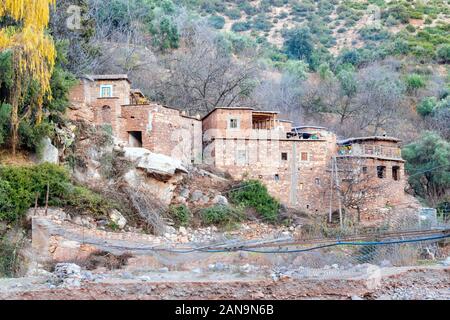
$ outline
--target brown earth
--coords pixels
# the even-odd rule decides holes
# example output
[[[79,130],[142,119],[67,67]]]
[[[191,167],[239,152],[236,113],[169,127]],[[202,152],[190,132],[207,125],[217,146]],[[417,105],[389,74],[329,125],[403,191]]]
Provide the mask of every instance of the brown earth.
[[[334,299],[450,299],[450,267],[434,266],[435,267],[389,268],[381,268],[381,282],[374,288],[369,285],[364,277],[341,278],[334,276],[316,279],[312,278],[300,279],[287,278],[277,281],[260,276],[248,275],[198,275],[179,273],[154,274],[145,278],[122,279],[115,277],[95,282],[85,282],[78,288],[49,288],[44,279],[34,278],[10,279],[0,280],[0,299],[90,299],[94,300],[111,299],[136,299],[140,300],[173,299],[187,300],[204,299]]]

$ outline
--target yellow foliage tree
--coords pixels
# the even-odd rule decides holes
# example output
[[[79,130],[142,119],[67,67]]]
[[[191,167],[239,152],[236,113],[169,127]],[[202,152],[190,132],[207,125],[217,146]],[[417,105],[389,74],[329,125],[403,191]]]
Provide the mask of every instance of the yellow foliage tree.
[[[0,0],[0,19],[7,17],[14,20],[16,24],[12,26],[8,26],[0,29],[0,51],[11,50],[13,59],[14,73],[13,85],[11,92],[10,103],[12,107],[11,116],[11,133],[12,151],[15,155],[18,142],[18,128],[21,120],[30,115],[33,110],[36,110],[36,119],[39,124],[42,119],[42,108],[43,100],[46,95],[51,98],[50,80],[52,75],[56,57],[56,50],[52,38],[46,34],[45,30],[48,25],[50,16],[50,6],[55,4],[55,0]],[[37,97],[33,106],[28,106],[27,110],[23,115],[19,116],[19,107],[23,99],[23,95],[26,91],[27,86],[30,82],[30,80],[35,81],[39,86]]]

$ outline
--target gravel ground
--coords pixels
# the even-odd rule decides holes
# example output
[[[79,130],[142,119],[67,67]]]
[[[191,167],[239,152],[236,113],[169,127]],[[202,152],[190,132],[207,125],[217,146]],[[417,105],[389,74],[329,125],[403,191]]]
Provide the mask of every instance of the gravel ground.
[[[280,276],[273,278],[273,272],[271,275],[254,272],[205,271],[199,272],[170,272],[163,270],[148,272],[135,272],[119,271],[108,273],[95,273],[83,271],[79,274],[72,273],[70,282],[64,276],[52,274],[36,277],[0,280],[0,299],[163,299],[179,299],[183,300],[198,299],[351,299],[355,300],[368,299],[392,299],[396,300],[427,299],[441,299],[450,300],[450,268],[443,266],[434,267],[396,268],[380,268],[380,281],[375,286],[369,283],[364,275],[355,273],[342,274],[329,272],[321,276],[311,277]],[[79,279],[79,284],[72,279]]]

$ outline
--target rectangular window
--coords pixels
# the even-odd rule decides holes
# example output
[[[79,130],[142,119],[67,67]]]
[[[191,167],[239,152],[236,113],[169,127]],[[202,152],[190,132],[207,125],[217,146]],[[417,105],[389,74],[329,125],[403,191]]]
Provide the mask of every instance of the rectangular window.
[[[308,161],[308,153],[306,152],[301,152],[301,161]]]
[[[274,181],[279,181],[280,179],[279,174],[275,174],[274,179],[276,180]]]
[[[282,153],[281,154],[281,158],[283,161],[287,161],[288,159],[288,154],[284,152]]]
[[[384,166],[377,166],[377,174],[378,178],[380,178],[381,179],[386,177],[386,167]]]
[[[101,85],[100,88],[100,96],[101,98],[105,98],[112,97],[113,95],[112,85]]]
[[[366,166],[363,166],[362,168],[362,172],[363,174],[367,174],[368,171]]]
[[[316,185],[320,185],[320,179],[319,178],[315,178],[315,183]]]
[[[400,167],[398,166],[393,166],[392,169],[392,176],[393,180],[397,181],[400,180]]]
[[[237,129],[238,127],[238,119],[230,119],[229,122],[229,128],[232,129]]]

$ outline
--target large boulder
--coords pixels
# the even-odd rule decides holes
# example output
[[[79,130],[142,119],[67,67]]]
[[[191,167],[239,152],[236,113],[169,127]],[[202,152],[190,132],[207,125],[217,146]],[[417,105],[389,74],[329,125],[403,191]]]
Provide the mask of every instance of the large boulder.
[[[58,164],[59,160],[59,154],[58,150],[52,143],[49,137],[44,137],[40,142],[40,147],[39,156],[38,154],[39,163],[43,163],[47,162],[49,163]]]
[[[229,203],[227,198],[221,195],[218,195],[214,197],[213,202],[213,203],[217,205],[228,206],[229,204]]]
[[[59,263],[55,265],[54,275],[58,285],[66,286],[71,287],[79,287],[81,283],[82,277],[81,271],[81,267],[75,264],[71,263]]]
[[[119,211],[115,209],[114,209],[110,212],[110,216],[109,214],[111,221],[112,221],[120,228],[118,229],[123,229],[125,226],[127,222],[127,221]]]
[[[177,172],[188,173],[187,169],[183,166],[180,160],[161,154],[152,153],[148,150],[143,148],[139,148],[125,147],[123,149],[125,157],[131,161],[135,162],[137,168],[141,169],[154,176],[160,178],[164,180],[173,176]]]

